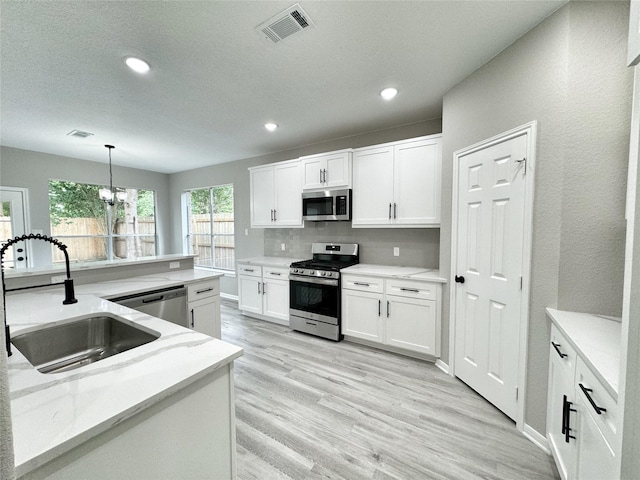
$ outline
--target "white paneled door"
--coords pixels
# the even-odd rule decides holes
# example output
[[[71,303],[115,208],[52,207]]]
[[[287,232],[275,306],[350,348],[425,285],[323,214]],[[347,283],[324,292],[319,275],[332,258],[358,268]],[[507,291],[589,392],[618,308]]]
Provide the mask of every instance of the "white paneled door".
[[[455,292],[455,375],[470,386],[512,419],[516,419],[520,357],[520,338],[523,322],[521,310],[525,212],[526,163],[528,139],[525,133],[469,152],[458,157],[457,195],[457,221],[455,251],[455,282],[451,287]]]

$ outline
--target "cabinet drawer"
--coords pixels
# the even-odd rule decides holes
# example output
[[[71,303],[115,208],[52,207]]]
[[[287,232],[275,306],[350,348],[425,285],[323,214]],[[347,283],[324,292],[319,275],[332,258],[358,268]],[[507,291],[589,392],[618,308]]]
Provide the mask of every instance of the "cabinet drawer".
[[[211,297],[219,294],[220,292],[218,279],[207,280],[198,282],[187,286],[187,297],[189,302],[203,298]]]
[[[582,413],[591,415],[599,429],[601,430],[607,441],[615,450],[619,442],[616,425],[617,425],[617,402],[609,393],[580,357],[578,357],[576,371],[576,393],[581,399],[587,412]],[[596,407],[601,409],[599,414]]]
[[[439,286],[437,283],[431,283],[412,280],[388,279],[386,285],[386,294],[391,295],[414,298],[429,300],[437,300],[437,290]]]
[[[557,364],[561,366],[565,374],[573,382],[575,377],[576,361],[577,356],[575,351],[568,341],[555,325],[556,324],[552,324],[550,346],[550,355],[558,360]]]
[[[266,281],[270,279],[279,280],[288,280],[289,270],[288,268],[267,267],[263,267],[263,279]]]
[[[262,267],[248,264],[238,264],[238,275],[250,276],[261,277],[262,275]]]
[[[384,279],[375,277],[356,276],[350,275],[344,275],[342,278],[342,288],[344,289],[382,293],[384,288]]]

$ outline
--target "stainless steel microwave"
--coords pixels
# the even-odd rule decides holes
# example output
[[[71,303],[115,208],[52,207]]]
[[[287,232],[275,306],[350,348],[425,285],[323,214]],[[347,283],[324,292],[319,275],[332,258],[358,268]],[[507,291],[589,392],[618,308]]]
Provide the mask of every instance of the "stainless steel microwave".
[[[351,199],[352,193],[351,189],[342,189],[340,190],[329,190],[313,192],[306,192],[302,194],[302,209],[303,219],[307,221],[347,221],[351,220]]]

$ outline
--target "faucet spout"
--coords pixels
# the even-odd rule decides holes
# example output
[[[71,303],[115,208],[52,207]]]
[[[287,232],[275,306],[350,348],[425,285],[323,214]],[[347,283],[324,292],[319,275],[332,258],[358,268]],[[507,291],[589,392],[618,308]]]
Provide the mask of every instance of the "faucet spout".
[[[67,250],[67,246],[55,238],[40,234],[27,234],[8,240],[0,249],[0,271],[3,289],[3,317],[5,330],[6,346],[8,357],[12,354],[11,350],[10,335],[9,327],[6,322],[6,292],[55,285],[55,284],[34,285],[34,286],[7,289],[5,283],[3,259],[5,253],[8,248],[18,242],[28,240],[42,240],[50,243],[56,246],[64,253],[66,269],[66,278],[63,283],[65,288],[65,297],[63,304],[65,305],[77,303],[75,296],[73,282],[70,275],[70,265],[69,256]]]

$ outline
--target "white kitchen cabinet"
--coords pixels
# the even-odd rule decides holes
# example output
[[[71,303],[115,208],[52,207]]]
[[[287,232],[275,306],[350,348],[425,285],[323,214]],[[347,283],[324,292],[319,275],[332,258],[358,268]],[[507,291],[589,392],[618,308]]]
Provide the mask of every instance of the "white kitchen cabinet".
[[[239,264],[237,277],[238,279],[238,289],[239,303],[238,308],[244,313],[249,313],[262,314],[262,293],[261,289],[262,279],[262,267],[260,266]]]
[[[300,158],[302,169],[302,187],[304,191],[334,188],[351,188],[352,168],[352,149],[348,149],[338,151],[307,156]]]
[[[382,309],[383,295],[376,293],[354,290],[342,289],[342,334],[348,336],[367,340],[372,342],[383,343],[383,330],[381,313]]]
[[[189,321],[190,328],[204,334],[221,339],[220,291],[218,278],[191,284],[187,286],[187,293]]]
[[[615,478],[616,473],[616,455],[619,439],[617,432],[617,402],[576,351],[568,339],[556,326],[552,324],[550,353],[547,416],[547,438],[561,477],[565,480],[597,480]]]
[[[357,149],[353,152],[353,227],[438,227],[440,222],[441,169],[442,157],[442,135],[430,136]]]
[[[282,324],[289,325],[289,291],[288,268],[261,266],[249,264],[238,264],[238,271],[239,310],[250,316]]]
[[[294,160],[257,167],[250,168],[250,195],[251,227],[302,227],[301,176],[301,168],[299,160]]]
[[[555,326],[552,326],[550,349],[547,426],[547,437],[561,477],[566,480],[575,477],[577,450],[575,435],[577,419],[575,401],[575,389],[574,385],[576,354],[574,350],[566,339]],[[564,432],[567,427],[570,429],[568,435]]]
[[[342,334],[348,337],[364,340],[399,349],[403,352],[412,352],[436,357],[440,356],[440,311],[441,285],[437,283],[402,279],[372,277],[344,274],[342,281]]]

